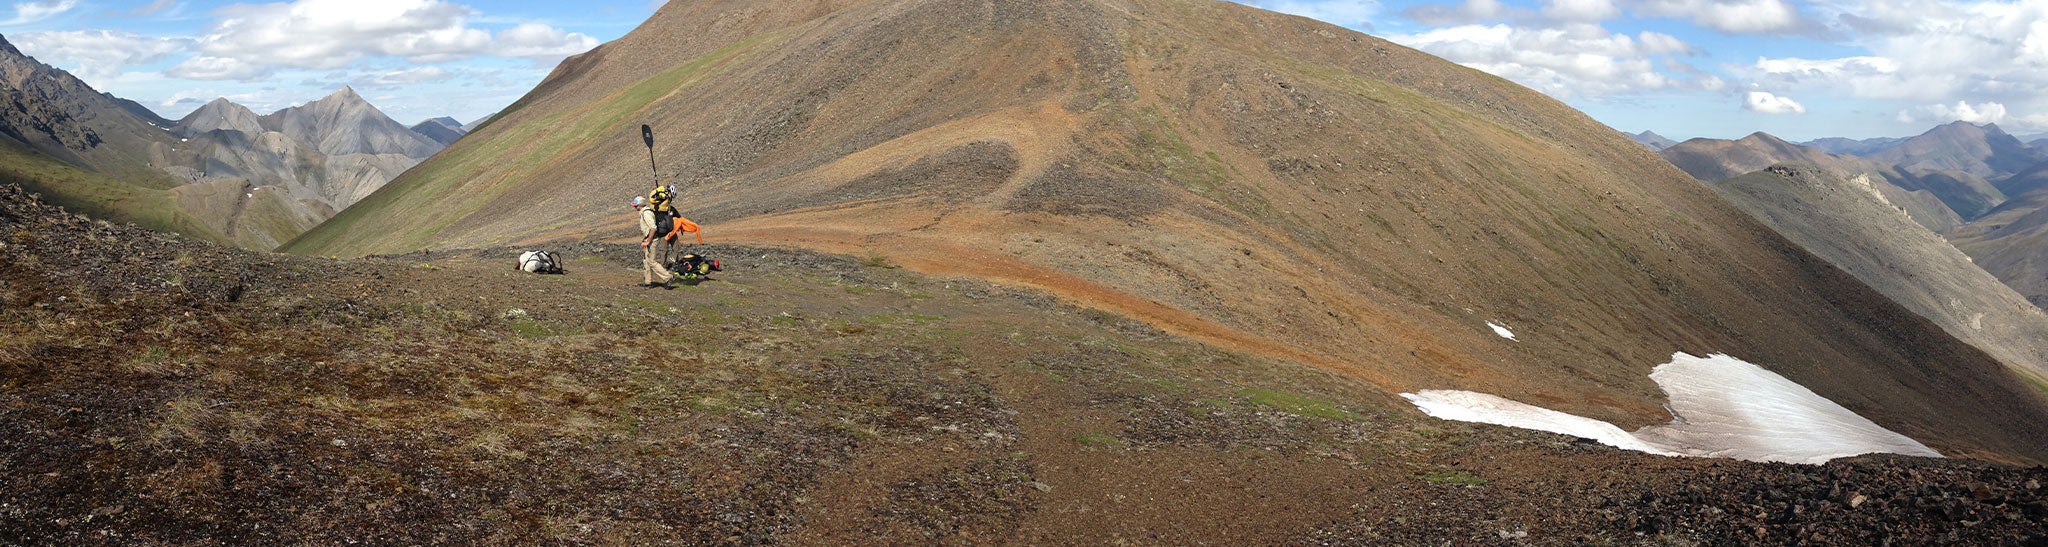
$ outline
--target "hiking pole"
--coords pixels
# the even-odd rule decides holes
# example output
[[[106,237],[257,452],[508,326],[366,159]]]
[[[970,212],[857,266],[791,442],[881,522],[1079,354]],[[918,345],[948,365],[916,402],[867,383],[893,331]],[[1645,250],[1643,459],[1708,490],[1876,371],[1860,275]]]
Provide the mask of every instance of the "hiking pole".
[[[643,134],[643,139],[649,151],[650,159],[650,166],[653,173],[655,185],[659,185],[658,167],[656,165],[654,154],[654,139],[650,125],[643,124],[642,128]]]

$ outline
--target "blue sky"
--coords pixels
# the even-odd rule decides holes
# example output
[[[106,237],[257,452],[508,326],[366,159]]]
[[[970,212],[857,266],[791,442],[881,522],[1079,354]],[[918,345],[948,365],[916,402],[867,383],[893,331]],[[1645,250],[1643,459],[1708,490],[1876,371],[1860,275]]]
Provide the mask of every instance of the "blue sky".
[[[451,116],[467,124],[506,106],[537,84],[563,58],[624,35],[653,13],[660,3],[647,0],[586,0],[575,2],[451,2],[436,0],[307,0],[251,4],[204,0],[30,0],[0,12],[0,33],[25,53],[77,75],[97,89],[137,101],[173,120],[217,97],[227,97],[262,114],[323,97],[346,84],[401,123],[412,124],[430,117]]]
[[[1543,91],[1622,131],[1654,130],[1669,137],[1737,137],[1760,129],[1787,138],[1907,136],[1948,121],[1996,122],[2014,134],[2048,133],[2048,0],[2004,1],[1894,0],[1239,0],[1249,5],[1321,19],[1414,47]],[[143,103],[169,118],[179,117],[214,97],[226,96],[262,113],[316,99],[348,84],[402,123],[443,115],[467,122],[502,108],[536,84],[560,59],[623,35],[654,12],[661,0],[589,0],[578,2],[399,0],[306,0],[248,4],[201,0],[28,0],[0,10],[0,32],[27,54],[76,74],[99,89]]]

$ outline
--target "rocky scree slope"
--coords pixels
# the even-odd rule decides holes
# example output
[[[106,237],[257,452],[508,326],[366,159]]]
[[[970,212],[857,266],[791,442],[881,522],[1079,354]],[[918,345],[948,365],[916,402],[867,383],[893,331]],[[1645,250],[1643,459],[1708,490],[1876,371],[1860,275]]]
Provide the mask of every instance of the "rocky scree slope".
[[[1165,543],[1537,543],[1871,543],[1883,541],[2027,544],[2048,538],[2048,468],[1904,457],[1854,458],[1813,466],[1649,456],[1546,433],[1434,420],[1367,404],[1374,387],[1295,363],[1221,351],[1113,316],[965,279],[924,277],[869,260],[782,249],[712,246],[733,268],[704,284],[667,291],[636,288],[639,249],[629,244],[561,244],[569,275],[535,276],[506,269],[520,248],[335,260],[247,252],[68,214],[8,184],[0,188],[0,466],[9,501],[0,507],[0,541],[27,543],[443,543],[732,542],[749,544],[842,542],[1096,544],[1141,540]]]
[[[223,98],[212,102],[182,119],[172,132],[186,138],[172,155],[191,167],[167,167],[192,183],[187,189],[193,209],[227,213],[216,217],[222,229],[250,248],[270,249],[334,215],[444,146],[391,120],[347,86],[328,97],[261,116]]]
[[[1808,164],[1780,164],[1748,175],[1727,179],[1711,185],[1719,194],[1806,249],[1846,271],[1897,302],[1938,324],[1947,332],[2005,362],[2048,397],[2048,315],[1980,267],[1941,237],[1915,224],[1881,195],[1868,174],[1846,175]]]
[[[2048,306],[2048,188],[2039,188],[2014,197],[1983,217],[1948,234],[1951,243],[1969,256],[1980,266],[2039,306]]]
[[[1612,129],[1528,88],[1339,27],[1219,1],[1088,0],[1006,3],[939,0],[747,2],[672,1],[629,35],[566,61],[535,90],[452,147],[285,247],[290,252],[342,256],[566,240],[627,241],[633,228],[623,200],[646,191],[649,178],[639,125],[656,127],[660,170],[680,186],[685,209],[717,241],[784,245],[881,258],[916,270],[1029,287],[1237,351],[1309,363],[1396,392],[1435,387],[1484,391],[1631,427],[1667,421],[1648,371],[1676,351],[1728,353],[1765,366],[1885,426],[1950,454],[2032,462],[2048,458],[2048,413],[2031,388],[1994,360],[1781,237]],[[1513,328],[1518,341],[1495,336],[1487,321]]]

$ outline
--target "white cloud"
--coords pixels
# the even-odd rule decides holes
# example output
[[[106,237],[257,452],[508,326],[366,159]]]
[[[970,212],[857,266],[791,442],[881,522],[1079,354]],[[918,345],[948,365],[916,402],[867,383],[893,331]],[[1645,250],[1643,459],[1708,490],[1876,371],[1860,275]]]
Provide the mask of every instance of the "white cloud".
[[[200,80],[231,80],[252,81],[268,77],[275,71],[269,67],[232,58],[206,56],[202,55],[189,58],[165,71],[165,75],[177,78]]]
[[[1958,121],[1980,124],[1987,123],[1998,123],[2005,120],[2008,111],[2004,105],[1994,102],[1984,102],[1972,105],[1965,101],[1957,101],[1954,106],[1943,104],[1936,104],[1900,111],[1896,119],[1902,123],[1920,123],[1924,122],[1943,123]]]
[[[1500,24],[1447,27],[1413,35],[1388,36],[1390,40],[1423,50],[1458,63],[1507,78],[1559,98],[1598,97],[1651,90],[1710,90],[1722,87],[1722,80],[1690,70],[1673,71],[1685,76],[1676,77],[1659,72],[1656,56],[1693,50],[1691,46],[1674,37],[1658,33],[1614,34],[1592,24],[1567,25],[1555,28],[1529,28]],[[1667,57],[1665,66],[1676,61]]]
[[[2048,131],[2048,114],[2035,114],[2033,115],[2021,116],[2010,118],[2002,124],[2014,130],[2022,132],[2039,132]]]
[[[1368,29],[1372,27],[1371,19],[1379,12],[1380,4],[1374,0],[1239,0],[1251,5],[1268,10],[1311,18],[1342,26]]]
[[[367,85],[376,86],[390,86],[424,82],[444,79],[449,77],[450,73],[446,70],[437,66],[425,66],[399,71],[386,73],[375,77],[366,82]]]
[[[1637,15],[1655,17],[1674,17],[1689,18],[1697,25],[1730,34],[1789,34],[1803,30],[1802,19],[1795,7],[1785,0],[1644,0],[1631,11]]]
[[[23,52],[51,65],[70,68],[78,76],[90,83],[116,77],[124,67],[144,65],[162,61],[187,46],[190,41],[179,39],[155,38],[135,34],[102,30],[78,31],[31,32],[16,36],[16,44]]]
[[[1402,11],[1403,16],[1422,24],[1432,26],[1445,26],[1469,24],[1503,17],[1509,10],[1497,0],[1467,0],[1460,4],[1454,5],[1424,4],[1412,6]]]
[[[215,11],[218,17],[195,46],[209,58],[269,68],[289,67],[326,70],[340,68],[365,58],[396,57],[417,64],[444,63],[479,57],[519,57],[533,59],[557,59],[596,47],[598,40],[584,34],[570,33],[540,24],[523,24],[493,36],[489,31],[469,26],[477,11],[467,6],[439,0],[299,0],[288,3],[231,6]],[[196,65],[184,73],[204,74]],[[216,71],[240,75],[248,72]]]
[[[1553,21],[1572,22],[1598,22],[1608,20],[1620,15],[1620,9],[1610,0],[1549,0],[1547,5],[1539,12],[1546,18]]]
[[[565,57],[587,51],[600,45],[595,38],[579,33],[570,33],[541,24],[528,23],[519,25],[498,34],[493,52],[498,56],[535,59],[537,63],[552,65]]]
[[[1807,111],[1804,106],[1788,97],[1781,97],[1767,92],[1754,91],[1746,93],[1744,103],[1745,109],[1755,112],[1774,115],[1795,114],[1803,114]]]
[[[2010,104],[2040,104],[2048,101],[2048,2],[2030,0],[2019,2],[1947,2],[1935,0],[1836,0],[1814,4],[1817,19],[1827,23],[1851,45],[1871,51],[1871,55],[1833,59],[1760,59],[1755,67],[1734,67],[1735,72],[1773,88],[1824,92],[1864,98],[1893,99],[1923,103],[1946,103],[1960,97]]]
[[[71,10],[78,5],[78,0],[43,0],[39,1],[14,3],[16,17],[5,21],[0,21],[0,26],[22,25],[42,21]]]

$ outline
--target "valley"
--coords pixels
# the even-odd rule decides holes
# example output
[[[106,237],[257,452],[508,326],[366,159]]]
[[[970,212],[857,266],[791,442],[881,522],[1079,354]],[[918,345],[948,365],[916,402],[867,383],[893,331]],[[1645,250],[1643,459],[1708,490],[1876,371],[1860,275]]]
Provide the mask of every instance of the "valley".
[[[1620,132],[1558,94],[1439,57],[1415,36],[1381,35],[1241,3],[1204,0],[671,0],[604,43],[537,23],[376,42],[372,60],[301,82],[327,96],[260,114],[226,93],[151,99],[195,109],[172,121],[0,42],[0,457],[0,543],[1464,544],[2031,544],[2048,538],[2048,280],[2048,150],[1995,124],[1941,119],[1919,136],[1790,141],[1759,131],[1731,140]],[[406,91],[492,85],[514,56],[446,65],[549,36],[591,40],[579,50],[530,57],[538,84],[515,96],[405,125],[370,103],[419,105]],[[721,261],[724,271],[646,286],[633,199],[671,184],[677,209],[704,229],[681,248]],[[559,254],[561,274],[528,274],[514,258],[537,249]],[[1749,102],[1789,113],[1828,107],[1756,92]],[[1621,42],[1670,45],[1649,32]]]

